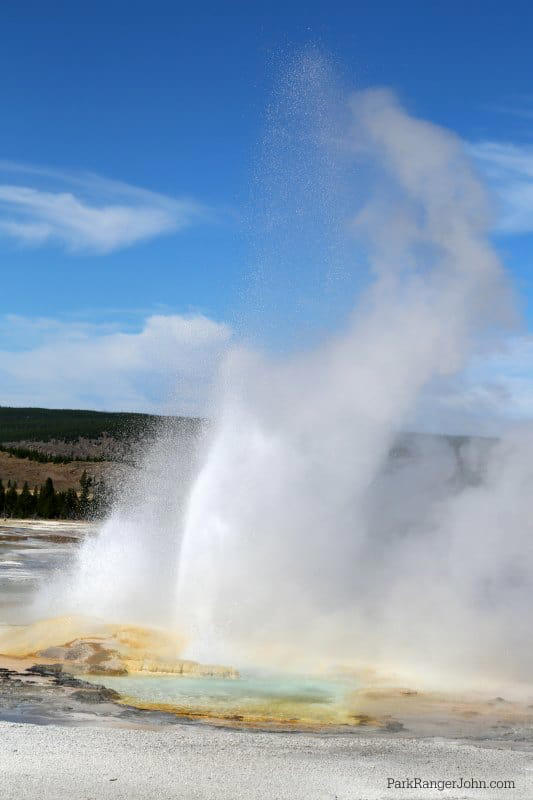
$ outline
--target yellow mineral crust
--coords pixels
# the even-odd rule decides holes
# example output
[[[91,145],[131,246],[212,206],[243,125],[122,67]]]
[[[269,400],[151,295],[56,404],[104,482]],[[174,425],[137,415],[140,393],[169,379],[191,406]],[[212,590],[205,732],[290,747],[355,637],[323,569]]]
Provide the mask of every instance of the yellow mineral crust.
[[[185,642],[179,634],[139,626],[110,624],[82,617],[60,617],[38,621],[25,626],[9,626],[0,631],[0,655],[18,659],[29,659],[43,663],[62,663],[67,671],[79,673],[116,675],[136,673],[160,673],[196,676],[214,676],[224,678],[238,678],[238,673],[234,668],[218,665],[206,665],[180,658]]]

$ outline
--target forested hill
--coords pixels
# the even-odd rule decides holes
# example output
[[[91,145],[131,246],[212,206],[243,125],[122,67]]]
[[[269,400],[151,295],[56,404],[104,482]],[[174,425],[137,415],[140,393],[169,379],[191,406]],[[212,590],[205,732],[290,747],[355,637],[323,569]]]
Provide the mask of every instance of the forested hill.
[[[170,429],[184,442],[193,438],[200,432],[203,421],[197,418],[175,417],[123,412],[103,412],[87,410],[0,407],[0,489],[2,480],[6,491],[11,489],[11,506],[2,509],[0,501],[0,513],[10,515],[18,509],[16,498],[22,493],[25,483],[33,494],[52,480],[54,491],[66,496],[67,491],[80,493],[81,482],[85,475],[90,479],[91,491],[105,487],[106,496],[127,477],[131,470],[135,469],[154,436],[161,428]]]
[[[158,423],[166,419],[182,425],[189,430],[198,426],[201,421],[188,418],[166,418],[142,413],[108,412],[85,410],[0,407],[0,443],[29,442],[44,442],[55,440],[74,442],[81,438],[88,439],[98,439],[104,435],[115,439],[134,438],[150,433]]]

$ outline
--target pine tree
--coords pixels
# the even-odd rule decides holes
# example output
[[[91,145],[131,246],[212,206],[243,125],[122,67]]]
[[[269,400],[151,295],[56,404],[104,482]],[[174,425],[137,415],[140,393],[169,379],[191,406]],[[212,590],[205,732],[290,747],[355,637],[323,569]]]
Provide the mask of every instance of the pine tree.
[[[39,517],[50,519],[56,518],[57,514],[57,500],[52,478],[47,478],[44,485],[41,488],[37,505],[37,513]]]
[[[35,518],[37,513],[37,502],[38,496],[34,488],[33,492],[29,489],[28,510],[28,517]]]
[[[77,494],[73,488],[69,488],[65,494],[63,504],[63,517],[67,519],[77,519],[79,515],[79,502]]]
[[[93,515],[97,517],[104,517],[111,509],[113,498],[111,490],[104,480],[105,479],[101,479],[94,483],[93,499],[92,504]]]
[[[38,486],[35,486],[33,490],[33,512],[34,516],[38,516],[38,510],[39,502],[40,490]]]
[[[17,517],[24,518],[29,518],[32,514],[32,502],[33,498],[30,492],[28,483],[25,481],[22,491],[18,497],[15,512]]]
[[[85,469],[79,481],[81,489],[81,492],[79,500],[79,513],[81,518],[85,519],[90,516],[91,506],[91,500],[89,492],[93,482],[91,477],[87,475]]]
[[[55,516],[61,519],[64,519],[66,514],[65,509],[66,493],[61,491],[56,493],[55,500]]]
[[[18,499],[17,484],[16,482],[12,483],[9,480],[8,485],[9,487],[6,493],[5,500],[6,516],[13,517],[15,513]]]

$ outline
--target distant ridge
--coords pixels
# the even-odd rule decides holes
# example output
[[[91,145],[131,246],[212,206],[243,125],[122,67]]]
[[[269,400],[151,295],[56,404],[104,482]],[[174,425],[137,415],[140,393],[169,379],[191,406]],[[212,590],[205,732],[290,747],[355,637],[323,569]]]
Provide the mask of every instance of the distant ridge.
[[[191,432],[200,427],[202,420],[198,418],[161,416],[134,412],[114,412],[67,409],[53,409],[33,407],[16,407],[0,406],[0,443],[29,442],[45,442],[53,440],[61,440],[65,442],[74,442],[81,438],[88,439],[100,439],[103,435],[118,439],[144,436],[165,420],[181,426]]]

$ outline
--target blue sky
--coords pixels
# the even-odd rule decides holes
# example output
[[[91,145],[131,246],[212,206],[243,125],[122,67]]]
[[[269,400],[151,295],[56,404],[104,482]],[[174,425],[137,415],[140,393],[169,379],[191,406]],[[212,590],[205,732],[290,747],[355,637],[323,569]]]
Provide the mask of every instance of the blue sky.
[[[195,340],[201,362],[212,363],[229,338],[228,327],[240,304],[252,256],[244,211],[249,200],[258,145],[265,128],[265,112],[279,65],[295,51],[312,42],[331,55],[344,83],[356,89],[378,86],[392,87],[411,112],[455,131],[471,149],[499,204],[499,222],[493,236],[512,274],[528,327],[533,326],[532,236],[533,232],[533,101],[531,44],[533,9],[529,2],[410,2],[300,3],[198,3],[190,8],[172,1],[95,3],[25,2],[3,4],[1,17],[0,236],[4,298],[0,328],[0,378],[4,377],[3,403],[159,409],[172,381],[146,378],[143,365],[134,368],[135,377],[104,391],[89,383],[68,390],[69,372],[54,381],[44,376],[38,389],[13,371],[13,352],[66,347],[65,341],[104,344],[131,333],[151,338],[149,320],[182,315],[206,320],[210,334]],[[195,411],[199,399],[193,390],[182,403],[183,410]],[[76,360],[80,352],[74,349],[62,355]],[[189,363],[188,381],[199,377]]]

